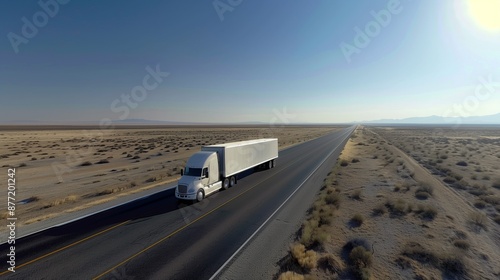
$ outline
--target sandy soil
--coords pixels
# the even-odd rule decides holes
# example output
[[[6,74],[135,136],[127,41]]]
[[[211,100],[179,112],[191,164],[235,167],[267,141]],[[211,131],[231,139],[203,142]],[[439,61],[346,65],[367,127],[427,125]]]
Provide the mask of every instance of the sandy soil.
[[[481,210],[493,219],[500,219],[500,128],[469,127],[456,129],[436,128],[432,129],[426,128],[415,129],[397,128],[373,128],[374,132],[383,137],[417,161],[445,184],[457,192],[472,205]]]
[[[7,168],[16,167],[17,191],[17,213],[20,225],[38,222],[65,213],[72,212],[111,200],[118,197],[177,180],[181,169],[191,154],[200,150],[200,146],[259,138],[278,138],[280,149],[315,138],[337,129],[339,127],[315,126],[306,127],[290,126],[283,127],[249,126],[247,127],[186,127],[118,128],[106,130],[72,127],[63,128],[39,127],[20,129],[4,128],[0,129],[0,163],[3,171],[0,177],[1,181],[7,181]],[[0,220],[6,218],[7,212],[2,210],[0,214]],[[6,199],[2,199],[2,209],[6,209]]]
[[[326,279],[357,279],[353,272],[364,270],[371,276],[364,279],[498,279],[500,275],[500,225],[493,221],[495,208],[491,205],[480,210],[471,203],[467,192],[459,191],[445,183],[439,174],[433,174],[414,158],[412,145],[424,145],[426,141],[402,140],[391,136],[396,130],[360,127],[343,150],[339,164],[326,179],[318,200],[330,193],[337,193],[340,198],[337,209],[319,201],[312,206],[311,214],[298,234],[297,242],[302,242],[307,223],[314,219],[316,208],[330,210],[334,215],[328,223],[319,223],[318,232],[325,232],[329,235],[324,242],[315,242],[305,248],[316,252],[318,262],[313,267],[304,268],[295,257],[295,264],[287,264],[281,271],[294,271],[279,279],[305,279]],[[372,264],[355,267],[349,256],[353,246],[363,245]],[[481,166],[486,174],[499,175],[494,166],[499,162],[488,158],[490,154],[485,152]],[[438,146],[433,153],[446,154],[446,148]],[[408,129],[404,135],[409,138],[419,134]],[[448,160],[454,163],[456,159],[449,155]],[[405,153],[405,146],[410,147],[410,153]],[[320,210],[318,215],[329,217]],[[397,147],[398,139],[403,149]],[[469,160],[475,161],[474,155]],[[457,135],[465,135],[454,131]]]

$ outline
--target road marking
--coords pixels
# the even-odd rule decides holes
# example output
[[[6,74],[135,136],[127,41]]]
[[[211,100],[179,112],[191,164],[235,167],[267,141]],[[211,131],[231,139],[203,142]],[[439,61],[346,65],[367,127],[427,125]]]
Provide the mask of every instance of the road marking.
[[[347,138],[347,137],[342,140],[340,144],[335,147],[325,158],[306,178],[287,198],[262,224],[231,256],[211,277],[209,280],[215,279],[218,275],[229,263],[253,238],[271,219],[292,197],[310,178],[324,163],[336,150]],[[348,133],[349,136],[352,133]]]
[[[164,237],[152,244],[138,252],[128,258],[102,273],[91,279],[96,280],[108,274],[114,270],[140,255],[151,249],[172,237],[183,230],[214,212],[234,200],[238,198],[259,185],[263,182],[267,180],[267,178],[260,181],[256,184],[238,195],[232,198],[215,208],[204,214],[187,224],[177,229],[168,235]],[[314,173],[334,151],[338,148],[339,144],[322,162],[312,173]],[[275,175],[287,169],[284,168],[275,173]],[[295,160],[287,166],[289,166],[293,164],[299,160]],[[338,136],[336,139],[340,138],[345,135]],[[296,189],[292,195],[297,191]],[[312,175],[311,174],[306,180]],[[275,214],[273,213],[271,216]]]
[[[18,266],[16,266],[16,270],[23,267],[41,260],[57,253],[77,245],[88,240],[105,233],[121,226],[131,221],[132,220],[128,220],[128,221],[123,222],[100,232],[94,234],[78,241],[63,247],[45,255],[39,257],[26,263],[24,263]],[[0,272],[0,276],[4,275],[8,273],[12,273],[12,272],[8,270],[1,273]]]

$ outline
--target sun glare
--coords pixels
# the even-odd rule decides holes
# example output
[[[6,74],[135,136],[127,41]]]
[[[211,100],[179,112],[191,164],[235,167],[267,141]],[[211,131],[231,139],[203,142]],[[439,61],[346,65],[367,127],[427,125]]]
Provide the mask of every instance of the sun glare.
[[[469,13],[475,22],[482,27],[490,31],[499,32],[500,30],[500,0],[468,0]]]

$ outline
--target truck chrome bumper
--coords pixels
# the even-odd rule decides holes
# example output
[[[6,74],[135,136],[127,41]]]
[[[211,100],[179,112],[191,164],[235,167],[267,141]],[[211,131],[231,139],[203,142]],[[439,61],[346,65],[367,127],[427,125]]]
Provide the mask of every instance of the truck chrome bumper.
[[[196,193],[193,193],[179,194],[176,190],[175,194],[176,198],[180,199],[189,200],[195,200],[196,198]]]

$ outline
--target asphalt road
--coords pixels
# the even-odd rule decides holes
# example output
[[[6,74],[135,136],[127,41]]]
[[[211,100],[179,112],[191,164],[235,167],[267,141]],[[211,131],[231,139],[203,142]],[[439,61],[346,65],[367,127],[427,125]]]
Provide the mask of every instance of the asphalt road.
[[[7,271],[7,256],[10,245],[6,244],[1,245],[0,279],[209,279],[306,179],[310,178],[321,164],[332,155],[336,147],[341,150],[355,127],[350,127],[281,151],[275,169],[246,173],[236,186],[226,191],[222,191],[208,197],[201,203],[178,203],[174,196],[174,190],[169,190],[144,199],[97,214],[72,223],[57,227],[17,240],[16,245],[16,273]]]

